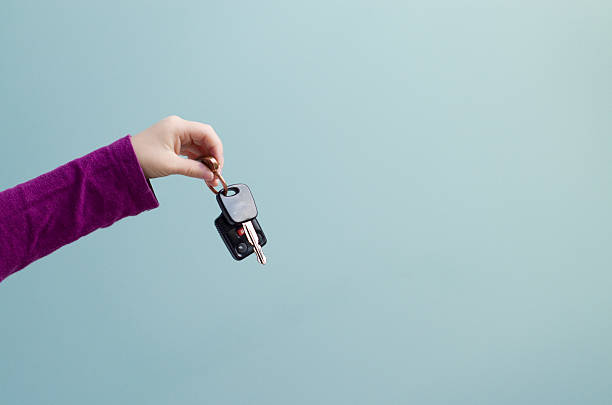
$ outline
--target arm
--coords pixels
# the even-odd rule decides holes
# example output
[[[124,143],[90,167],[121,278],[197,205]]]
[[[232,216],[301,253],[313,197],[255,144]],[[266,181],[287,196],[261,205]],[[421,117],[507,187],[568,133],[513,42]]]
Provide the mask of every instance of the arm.
[[[204,124],[186,121],[176,117],[170,117],[133,137],[128,136],[27,182],[0,193],[0,281],[34,261],[100,228],[106,227],[127,216],[133,216],[159,205],[147,179],[172,174],[181,174],[204,179],[214,186],[213,175],[204,165],[196,161],[179,157],[183,155],[193,158],[212,154],[222,163],[222,147],[219,139],[210,126]]]
[[[157,207],[158,203],[144,176],[136,158],[129,136],[119,140],[36,178],[0,193],[0,280],[5,277],[63,246],[99,228],[106,227],[124,217]]]

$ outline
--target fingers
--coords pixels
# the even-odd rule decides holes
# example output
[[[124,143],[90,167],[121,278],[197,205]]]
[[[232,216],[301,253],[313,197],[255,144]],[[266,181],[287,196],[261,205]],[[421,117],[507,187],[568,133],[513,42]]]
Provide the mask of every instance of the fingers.
[[[201,153],[197,148],[186,146],[183,145],[181,149],[181,155],[185,156],[190,159],[197,160],[202,157]],[[219,180],[215,177],[212,181],[208,180],[205,178],[207,184],[212,186],[215,187],[219,185]]]
[[[199,179],[203,179],[209,184],[214,184],[214,174],[202,163],[198,161],[190,159],[186,159],[176,156],[173,160],[172,164],[174,173],[182,175]]]
[[[168,117],[161,121],[165,128],[179,138],[175,144],[174,149],[175,155],[171,158],[170,167],[171,174],[179,174],[191,177],[205,180],[208,185],[217,186],[219,182],[212,172],[202,163],[196,160],[205,156],[213,156],[219,164],[218,171],[220,174],[224,163],[223,148],[221,140],[214,130],[210,125],[192,121],[188,121],[174,115]],[[188,157],[188,159],[181,158],[177,155],[182,155]]]
[[[179,135],[181,139],[181,143],[189,148],[191,152],[199,151],[201,155],[197,157],[207,156],[213,156],[219,162],[220,170],[223,166],[224,159],[223,154],[223,146],[219,137],[213,128],[209,125],[198,122],[185,120],[182,124],[182,131],[180,131]]]
[[[192,145],[181,145],[180,154],[181,155],[186,156],[191,159],[197,159],[203,157],[201,152],[196,146]]]

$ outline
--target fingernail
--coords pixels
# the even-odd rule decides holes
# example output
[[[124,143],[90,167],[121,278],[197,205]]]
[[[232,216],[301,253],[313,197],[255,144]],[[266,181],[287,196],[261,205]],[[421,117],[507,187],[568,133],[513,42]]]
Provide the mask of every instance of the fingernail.
[[[202,165],[203,169],[204,167],[205,174],[203,178],[204,180],[209,181],[213,180],[215,177],[213,173],[203,164]]]

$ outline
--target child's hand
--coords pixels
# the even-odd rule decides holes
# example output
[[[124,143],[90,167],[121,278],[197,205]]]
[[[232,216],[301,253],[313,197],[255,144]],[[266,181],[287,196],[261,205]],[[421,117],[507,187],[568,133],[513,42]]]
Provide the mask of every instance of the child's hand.
[[[223,147],[220,139],[212,127],[206,124],[184,120],[177,116],[171,116],[162,120],[151,127],[130,138],[137,157],[146,177],[151,178],[161,177],[173,174],[179,174],[205,180],[209,185],[216,186],[218,181],[204,164],[193,159],[208,156],[214,156],[219,164],[219,173],[223,166]],[[180,156],[188,156],[188,160]]]

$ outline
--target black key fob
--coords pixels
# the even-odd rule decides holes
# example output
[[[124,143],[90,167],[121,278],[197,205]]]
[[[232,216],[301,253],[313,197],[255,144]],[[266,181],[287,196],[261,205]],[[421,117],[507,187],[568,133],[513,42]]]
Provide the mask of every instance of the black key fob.
[[[213,222],[230,253],[235,260],[241,260],[249,256],[254,252],[254,248],[248,241],[243,227],[241,223],[235,224],[231,224],[227,219],[223,213]],[[259,239],[260,246],[264,246],[266,244],[267,240],[256,218],[253,218],[251,221]]]

